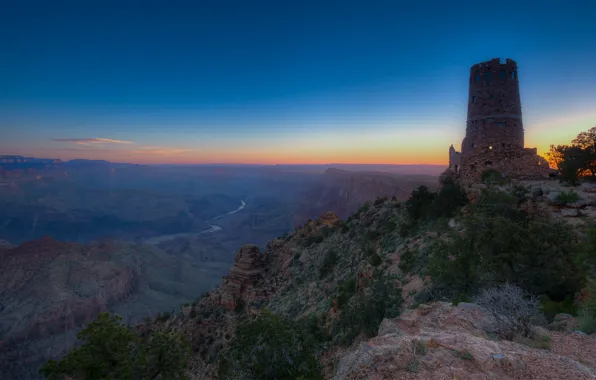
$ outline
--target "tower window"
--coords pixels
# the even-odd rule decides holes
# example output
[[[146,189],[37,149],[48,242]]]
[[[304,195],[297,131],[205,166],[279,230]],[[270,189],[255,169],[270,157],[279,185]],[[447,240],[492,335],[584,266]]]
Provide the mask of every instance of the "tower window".
[[[481,79],[481,77],[479,73],[476,73],[475,78],[475,82],[478,83]]]
[[[487,83],[490,83],[492,80],[492,72],[487,72],[485,75],[485,76]]]
[[[517,72],[513,71],[511,73],[511,78],[514,79],[516,78],[516,73]]]
[[[501,70],[500,73],[500,77],[504,79],[505,77],[506,79],[506,74],[505,70]]]
[[[476,96],[473,96],[472,99],[472,101],[475,105],[476,103]]]

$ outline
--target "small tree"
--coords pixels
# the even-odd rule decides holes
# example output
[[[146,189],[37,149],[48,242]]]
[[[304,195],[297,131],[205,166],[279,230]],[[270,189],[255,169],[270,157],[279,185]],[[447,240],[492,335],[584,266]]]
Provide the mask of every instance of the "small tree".
[[[512,340],[515,336],[520,335],[527,337],[534,337],[534,332],[533,325],[543,323],[545,319],[540,310],[541,304],[538,298],[511,284],[505,284],[501,286],[485,289],[473,298],[473,302],[483,307],[489,311],[496,321],[496,332],[505,339]]]
[[[120,316],[111,316],[107,313],[100,313],[97,318],[78,334],[78,338],[84,341],[83,345],[71,351],[59,361],[50,360],[40,369],[40,373],[49,379],[63,380],[67,376],[76,379],[94,380],[105,379],[135,379],[139,378],[154,379],[159,377],[171,379],[183,379],[189,354],[189,346],[181,336],[172,332],[158,332],[153,334],[147,339],[142,339],[123,322]]]
[[[405,204],[407,212],[411,219],[415,221],[422,219],[426,216],[429,208],[432,202],[436,198],[436,193],[430,192],[426,186],[420,186],[412,192],[410,197]]]

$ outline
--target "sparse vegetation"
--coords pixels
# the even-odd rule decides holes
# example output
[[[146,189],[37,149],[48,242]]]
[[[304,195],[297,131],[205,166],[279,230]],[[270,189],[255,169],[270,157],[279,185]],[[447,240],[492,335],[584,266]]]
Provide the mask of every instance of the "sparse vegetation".
[[[405,250],[400,256],[399,268],[405,273],[411,273],[414,268],[416,264],[417,254],[412,250]]]
[[[319,274],[322,279],[332,271],[338,260],[337,252],[333,249],[329,249],[326,254],[324,258],[323,263],[319,271]]]
[[[557,202],[561,204],[565,204],[577,202],[580,199],[578,193],[572,190],[566,192],[564,191],[559,193],[556,198]]]
[[[478,289],[508,283],[518,284],[531,294],[549,296],[552,300],[560,301],[570,294],[575,294],[581,287],[583,279],[582,269],[575,260],[577,250],[576,237],[570,226],[564,224],[530,219],[517,210],[515,199],[507,194],[498,195],[493,192],[486,192],[478,200],[464,222],[466,233],[462,235],[454,232],[447,240],[436,240],[429,249],[429,263],[428,270],[434,284],[443,287],[451,299],[465,299],[473,294]]]
[[[154,378],[184,379],[187,361],[190,354],[190,349],[188,344],[182,336],[173,332],[155,332],[147,338],[142,338],[122,322],[122,318],[118,316],[111,316],[107,313],[100,313],[95,321],[91,323],[76,336],[83,341],[83,345],[71,351],[58,361],[50,360],[41,368],[40,373],[50,380],[62,380],[67,376],[95,380],[111,378],[126,379]]]
[[[489,186],[500,185],[505,184],[505,180],[502,174],[498,171],[494,169],[488,169],[484,171],[483,171],[481,175],[481,182]]]
[[[349,301],[342,304],[340,319],[337,328],[336,333],[341,334],[343,338],[342,343],[347,345],[351,344],[355,337],[362,333],[369,337],[375,336],[379,326],[383,318],[396,318],[399,314],[403,301],[401,290],[397,285],[393,278],[386,276],[375,278],[370,287],[364,291],[358,294]]]
[[[224,379],[250,378],[255,379],[295,379],[299,378],[316,379],[323,379],[320,366],[315,355],[316,349],[316,344],[309,334],[301,328],[298,324],[287,318],[268,311],[264,311],[253,320],[240,325],[236,330],[236,335],[227,352],[223,353],[219,363],[219,378]]]

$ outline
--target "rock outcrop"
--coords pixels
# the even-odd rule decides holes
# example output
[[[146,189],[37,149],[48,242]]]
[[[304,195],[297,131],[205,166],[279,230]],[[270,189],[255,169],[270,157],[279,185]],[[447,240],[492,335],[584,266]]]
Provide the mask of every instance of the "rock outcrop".
[[[378,336],[360,344],[340,360],[334,380],[353,379],[501,379],[506,380],[521,379],[596,379],[596,337],[543,331],[551,340],[551,350],[536,348],[520,343],[490,339],[486,332],[491,330],[494,322],[488,313],[478,305],[462,303],[456,306],[446,303],[435,303],[404,312],[398,319],[382,321]]]
[[[219,290],[220,304],[224,307],[230,310],[234,309],[241,302],[245,304],[257,297],[256,284],[262,279],[262,275],[264,268],[264,259],[257,246],[251,245],[245,245],[240,250],[236,256],[233,266],[228,275],[224,277],[223,282]]]

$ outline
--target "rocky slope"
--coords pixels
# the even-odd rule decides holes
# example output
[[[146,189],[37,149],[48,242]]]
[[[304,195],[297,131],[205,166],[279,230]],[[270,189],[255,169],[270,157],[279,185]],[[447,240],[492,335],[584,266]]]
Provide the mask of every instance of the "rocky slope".
[[[149,316],[153,317],[159,312],[171,310],[195,298],[196,294],[214,287],[219,281],[219,275],[223,270],[221,262],[204,261],[194,245],[173,248],[169,253],[156,247],[124,242],[104,241],[86,245],[62,242],[46,237],[11,248],[0,248],[0,369],[12,379],[33,379],[38,377],[37,368],[47,359],[61,356],[64,351],[72,348],[76,341],[75,334],[102,311],[117,312],[130,323],[136,323]]]
[[[218,356],[232,341],[237,324],[266,308],[304,324],[312,318],[322,321],[323,327],[330,335],[319,358],[325,369],[326,378],[343,379],[557,379],[565,378],[596,379],[596,337],[570,331],[558,332],[541,330],[543,343],[500,340],[491,335],[492,318],[480,306],[462,303],[457,306],[439,302],[422,304],[430,279],[402,272],[399,266],[402,256],[412,248],[422,248],[434,239],[442,238],[441,232],[428,229],[415,236],[401,237],[397,228],[405,219],[404,206],[395,200],[379,200],[370,206],[362,208],[344,222],[330,212],[308,223],[291,234],[272,240],[262,252],[256,246],[245,246],[238,252],[233,268],[217,289],[208,293],[167,320],[136,326],[142,332],[173,328],[185,334],[191,343],[193,352],[188,374],[195,379],[217,378]],[[399,288],[405,301],[401,316],[382,320],[376,337],[368,338],[362,334],[355,336],[347,329],[338,327],[345,309],[346,284],[354,284],[356,294],[369,292],[371,281],[381,275]],[[454,220],[441,228],[459,229],[459,224]],[[531,184],[523,191],[531,194]],[[545,203],[543,199],[534,198],[534,202]]]

